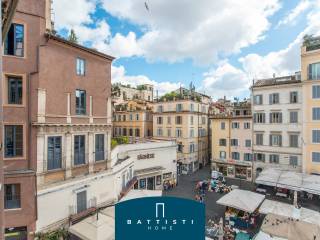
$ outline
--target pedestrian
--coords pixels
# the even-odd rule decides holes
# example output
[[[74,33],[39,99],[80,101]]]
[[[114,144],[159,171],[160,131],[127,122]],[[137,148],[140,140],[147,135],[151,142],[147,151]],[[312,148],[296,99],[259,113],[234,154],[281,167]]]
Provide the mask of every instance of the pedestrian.
[[[203,197],[201,195],[199,198],[200,203],[203,203]]]

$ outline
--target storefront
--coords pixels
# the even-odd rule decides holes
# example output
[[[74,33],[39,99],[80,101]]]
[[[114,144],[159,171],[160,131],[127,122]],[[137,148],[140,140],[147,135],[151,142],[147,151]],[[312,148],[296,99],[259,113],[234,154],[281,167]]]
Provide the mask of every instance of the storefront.
[[[27,227],[16,227],[14,228],[6,228],[5,231],[5,239],[8,240],[26,240],[28,239],[27,234]]]
[[[227,162],[217,161],[217,160],[213,162],[213,170],[215,170],[221,172],[225,177],[241,179],[249,181],[252,181],[252,167],[250,161],[249,163],[245,162],[237,162],[233,161]]]
[[[166,172],[162,173],[163,169],[159,170],[159,172],[153,173],[148,173],[145,171],[136,171],[135,173],[138,178],[138,180],[134,186],[134,189],[145,190],[162,190],[165,184],[177,181],[174,179],[176,179],[172,172]]]

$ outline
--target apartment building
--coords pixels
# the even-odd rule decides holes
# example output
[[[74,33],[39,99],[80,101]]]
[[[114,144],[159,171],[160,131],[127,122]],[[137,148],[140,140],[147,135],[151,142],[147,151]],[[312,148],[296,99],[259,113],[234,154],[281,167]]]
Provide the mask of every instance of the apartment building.
[[[251,104],[247,102],[243,102],[241,103],[235,103],[233,107],[232,114],[217,114],[211,117],[210,116],[212,136],[212,151],[211,166],[213,170],[216,170],[228,177],[242,179],[250,181],[252,180],[252,125]]]
[[[0,43],[1,41],[0,51],[2,54],[3,50],[3,44],[7,37],[7,35],[11,25],[12,19],[16,11],[17,3],[18,5],[18,0],[2,0],[1,3],[1,28]],[[3,152],[4,148],[2,146],[0,149],[0,210],[1,208],[0,215],[0,239],[4,238],[5,225],[4,212],[3,210],[5,206],[4,205],[5,201],[4,200],[4,165],[3,156],[4,156]],[[0,92],[0,145],[3,146],[3,94],[2,90]],[[2,66],[2,61],[0,61],[0,90],[3,89],[4,84]]]
[[[274,77],[270,79],[264,79],[256,81],[252,87],[253,135],[254,172],[257,174],[265,168],[275,168],[287,170],[302,171],[302,146],[304,142],[302,131],[302,124],[303,120],[302,109],[303,98],[302,91],[302,86],[300,72],[297,72],[295,75],[282,77]]]
[[[114,182],[110,181],[104,182],[105,188],[97,187],[93,183],[102,174],[107,174],[110,167],[110,146],[112,130],[111,116],[112,112],[111,99],[111,64],[113,57],[65,40],[58,36],[52,34],[51,29],[52,25],[50,16],[51,0],[21,0],[18,5],[16,14],[11,25],[4,45],[3,70],[4,85],[3,90],[4,126],[5,202],[5,216],[6,236],[15,236],[20,239],[32,238],[34,232],[54,228],[61,225],[70,217],[82,213],[91,207],[113,201],[115,197],[111,194]],[[58,209],[65,212],[65,218],[57,218]],[[44,222],[44,215],[49,216],[49,220]],[[56,192],[63,194],[57,198]]]
[[[113,136],[117,137],[120,136],[128,136],[132,140],[143,138],[151,138],[152,136],[153,127],[152,110],[152,106],[149,102],[136,100],[132,100],[114,106],[113,121]]]
[[[184,174],[191,173],[208,163],[208,118],[209,104],[212,99],[208,96],[197,93],[187,91],[183,92],[184,89],[180,89],[176,91],[165,95],[159,99],[154,103],[153,126],[153,137],[157,139],[168,140],[175,139],[177,143],[178,174],[183,173]]]
[[[154,89],[153,85],[149,84],[145,84],[139,85],[135,87],[128,85],[124,85],[120,83],[117,83],[112,85],[112,93],[113,101],[116,105],[117,104],[123,103],[129,100],[140,100],[145,101],[152,102],[154,98]]]
[[[301,48],[301,69],[302,91],[304,96],[302,105],[303,111],[303,142],[302,146],[304,159],[303,164],[303,172],[311,174],[320,174],[320,103],[320,37],[308,37]]]

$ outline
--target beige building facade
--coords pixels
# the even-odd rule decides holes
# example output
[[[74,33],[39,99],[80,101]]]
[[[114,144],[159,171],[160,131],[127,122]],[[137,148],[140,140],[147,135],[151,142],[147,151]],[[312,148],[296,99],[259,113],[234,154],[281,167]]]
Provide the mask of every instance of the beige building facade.
[[[303,143],[302,148],[304,158],[303,165],[303,173],[320,174],[320,37],[314,37],[308,41],[310,42],[304,44],[301,49],[301,68],[302,91],[304,96],[302,104],[303,110]]]
[[[154,103],[153,126],[153,135],[155,139],[170,140],[175,139],[177,143],[178,165],[178,173],[188,174],[195,171],[208,163],[208,119],[209,101],[198,101],[189,99],[186,97],[183,99],[163,100]]]
[[[217,115],[210,118],[212,133],[212,155],[211,159],[212,169],[220,172],[228,177],[242,179],[250,181],[252,180],[252,119],[250,105],[247,107],[232,110],[232,115]]]
[[[153,85],[149,84],[145,84],[139,85],[135,87],[129,85],[125,85],[118,83],[114,84],[113,83],[112,90],[113,103],[118,104],[123,103],[130,100],[136,100],[152,102],[154,98],[154,89]]]

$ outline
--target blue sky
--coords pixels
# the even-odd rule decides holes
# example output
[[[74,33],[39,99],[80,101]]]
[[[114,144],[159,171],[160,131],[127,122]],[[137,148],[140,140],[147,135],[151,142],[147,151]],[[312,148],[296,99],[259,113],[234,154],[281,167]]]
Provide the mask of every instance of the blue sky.
[[[253,79],[271,77],[273,73],[277,75],[292,74],[299,69],[299,48],[303,34],[319,34],[320,24],[320,0],[290,0],[285,1],[273,0],[244,0],[240,1],[230,0],[201,0],[197,1],[189,0],[78,0],[71,1],[65,0],[54,0],[55,26],[60,35],[66,36],[71,28],[74,29],[81,43],[117,57],[113,64],[113,82],[120,82],[133,85],[144,83],[153,83],[161,94],[174,89],[181,85],[188,86],[192,80],[198,90],[211,95],[216,99],[225,95],[230,98],[237,97],[243,98],[249,96],[248,88]]]

